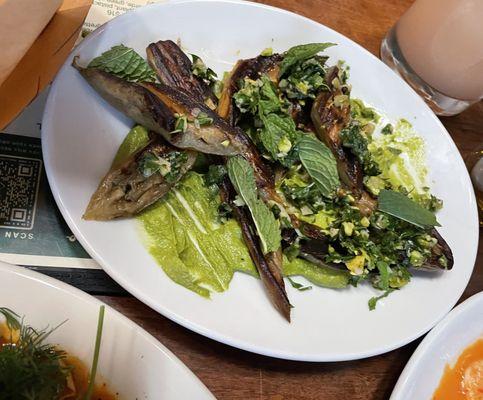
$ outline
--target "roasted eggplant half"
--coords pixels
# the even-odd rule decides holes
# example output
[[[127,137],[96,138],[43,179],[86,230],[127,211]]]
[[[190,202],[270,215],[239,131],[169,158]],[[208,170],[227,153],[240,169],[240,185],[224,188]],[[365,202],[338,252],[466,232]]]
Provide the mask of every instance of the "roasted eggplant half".
[[[277,251],[264,255],[261,248],[254,226],[253,220],[246,206],[237,206],[234,202],[236,193],[229,179],[226,177],[220,186],[220,192],[224,203],[229,204],[240,226],[245,243],[249,251],[252,260],[256,267],[271,302],[286,320],[290,322],[290,316],[291,306],[286,292],[282,274],[282,255],[281,248]]]
[[[193,99],[182,90],[178,90],[162,84],[129,82],[96,68],[83,68],[74,64],[81,74],[87,81],[107,102],[139,124],[154,132],[159,134],[172,145],[179,148],[197,150],[204,153],[222,155],[233,155],[240,153],[232,141],[233,129],[204,104]]]
[[[180,48],[177,44],[170,40],[161,41],[155,43],[151,43],[146,49],[148,62],[155,72],[161,83],[165,85],[183,90],[197,100],[205,103],[211,109],[215,109],[218,100],[209,85],[201,78],[193,74],[193,64],[187,56]]]
[[[117,218],[134,216],[164,196],[184,175],[194,164],[196,157],[196,152],[175,149],[160,138],[154,138],[145,147],[133,155],[127,160],[119,165],[114,165],[102,180],[89,202],[83,218],[87,220],[109,220]]]

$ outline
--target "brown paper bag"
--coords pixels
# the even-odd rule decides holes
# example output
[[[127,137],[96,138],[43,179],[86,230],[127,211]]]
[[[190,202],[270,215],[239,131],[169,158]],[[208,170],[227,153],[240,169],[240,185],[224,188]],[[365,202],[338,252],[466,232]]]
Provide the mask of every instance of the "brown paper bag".
[[[80,32],[92,0],[64,0],[62,4],[48,24],[0,87],[0,129],[2,129],[20,113],[53,78],[73,47]]]

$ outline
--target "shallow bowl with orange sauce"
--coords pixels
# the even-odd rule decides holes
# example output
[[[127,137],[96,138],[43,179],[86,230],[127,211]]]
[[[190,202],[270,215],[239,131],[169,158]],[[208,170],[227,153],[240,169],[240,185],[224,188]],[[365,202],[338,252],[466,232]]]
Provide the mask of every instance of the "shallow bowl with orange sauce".
[[[407,364],[398,381],[389,400],[483,400],[483,291],[471,297],[452,310],[422,341]],[[438,295],[429,292],[427,296]]]

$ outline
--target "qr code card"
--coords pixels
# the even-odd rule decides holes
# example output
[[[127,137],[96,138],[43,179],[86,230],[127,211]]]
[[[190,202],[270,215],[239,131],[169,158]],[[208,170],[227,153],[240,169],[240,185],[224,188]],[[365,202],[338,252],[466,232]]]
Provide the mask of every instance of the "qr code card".
[[[40,179],[40,174],[42,166],[42,161],[34,158],[14,157],[0,154],[0,227],[15,229],[20,229],[31,230],[33,227],[35,215],[36,202]]]
[[[41,146],[39,138],[1,133],[0,138],[0,260],[22,265],[77,268],[98,268],[97,264],[88,255],[72,233],[62,217],[56,205],[49,187],[43,166]]]

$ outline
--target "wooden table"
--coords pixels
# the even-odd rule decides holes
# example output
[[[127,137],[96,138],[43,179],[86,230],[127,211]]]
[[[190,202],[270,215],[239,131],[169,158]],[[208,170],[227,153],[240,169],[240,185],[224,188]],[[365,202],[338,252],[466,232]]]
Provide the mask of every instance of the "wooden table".
[[[194,333],[159,315],[132,297],[105,297],[100,298],[136,322],[156,337],[171,350],[200,378],[218,399],[236,399],[245,400],[258,399],[273,400],[292,399],[353,400],[357,399],[372,400],[388,398],[403,368],[419,342],[414,342],[402,348],[380,356],[358,361],[338,363],[310,363],[292,362],[256,355],[221,344]],[[263,0],[261,2],[289,10],[316,20],[336,30],[354,40],[378,56],[380,42],[387,31],[412,2],[408,0]],[[483,103],[481,102],[460,115],[442,120],[464,157],[483,143]],[[483,246],[480,241],[478,257],[472,278],[461,300],[483,290]]]

